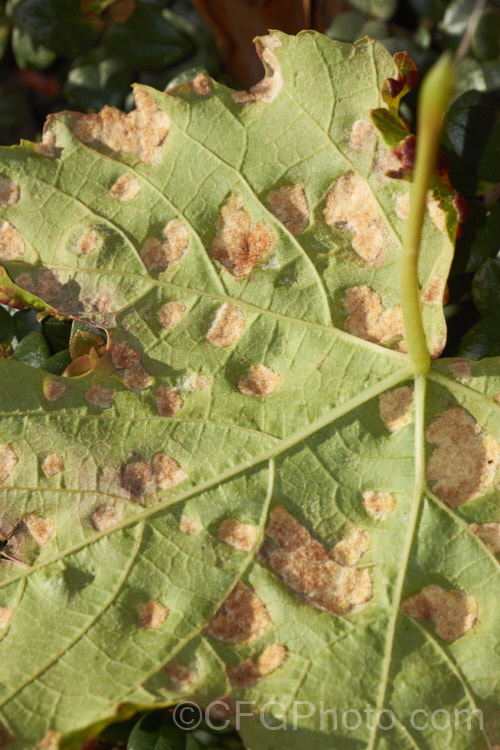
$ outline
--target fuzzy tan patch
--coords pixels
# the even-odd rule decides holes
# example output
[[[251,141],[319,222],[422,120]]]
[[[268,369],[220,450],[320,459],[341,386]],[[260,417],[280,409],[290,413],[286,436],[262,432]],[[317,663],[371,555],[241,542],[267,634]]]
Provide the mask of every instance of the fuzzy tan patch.
[[[215,318],[206,336],[207,341],[213,345],[222,348],[227,348],[237,343],[241,337],[244,331],[246,323],[245,317],[238,307],[228,303],[224,303],[217,311]]]
[[[146,240],[141,249],[141,256],[147,269],[152,270],[164,269],[180,261],[187,249],[189,242],[190,234],[186,225],[178,219],[173,219],[163,228],[160,238],[152,237]]]
[[[489,523],[471,524],[470,527],[473,533],[480,537],[493,554],[500,554],[500,522],[487,522]]]
[[[283,224],[291,234],[296,235],[300,234],[306,230],[309,224],[309,208],[304,189],[299,185],[285,185],[268,194],[267,200],[272,212]]]
[[[110,190],[110,194],[112,198],[120,202],[129,202],[135,199],[139,194],[141,190],[141,184],[136,176],[127,173],[120,176],[113,185]]]
[[[20,193],[20,188],[18,183],[8,177],[0,177],[0,206],[5,207],[12,207],[19,201]]]
[[[389,431],[393,432],[397,432],[412,422],[413,393],[410,387],[403,386],[381,394],[378,396],[380,414],[383,422]]]
[[[483,431],[470,414],[460,407],[454,407],[446,410],[429,425],[425,435],[428,442],[437,445],[427,465],[426,472],[427,481],[434,482],[433,491],[453,508],[482,495],[493,483],[497,469],[500,465],[500,445],[495,439]]]
[[[205,629],[212,637],[223,642],[236,643],[250,643],[264,634],[271,624],[271,620],[263,603],[249,586],[239,581]]]
[[[9,443],[0,444],[0,484],[2,484],[11,474],[18,462],[18,458],[12,447]]]
[[[404,328],[402,311],[399,305],[386,309],[382,302],[380,295],[367,286],[356,286],[346,290],[343,301],[343,305],[347,315],[344,324],[345,330],[353,335],[375,343],[382,344],[395,340],[404,338]]]
[[[148,602],[138,606],[138,615],[137,626],[142,629],[151,629],[155,630],[160,628],[168,617],[169,612],[167,608],[159,602],[155,600],[151,600]]]
[[[154,163],[160,160],[163,145],[170,128],[170,119],[166,114],[143,89],[135,89],[134,94],[136,109],[127,115],[114,107],[106,106],[97,114],[81,115],[76,116],[73,125],[73,131],[77,139],[88,145],[98,144],[104,146],[117,153],[137,153],[144,163]]]
[[[372,596],[372,581],[368,569],[359,570],[349,565],[342,565],[331,558],[321,544],[282,506],[276,506],[271,512],[271,519],[266,531],[277,547],[265,549],[265,555],[270,565],[287,586],[305,597],[307,603],[316,608],[340,615],[345,615],[365,604]]]
[[[187,667],[181,664],[170,664],[165,667],[165,673],[169,678],[175,691],[178,692],[186,692],[192,688],[196,684],[198,677],[197,670],[193,667]]]
[[[43,462],[41,466],[42,470],[46,477],[51,477],[57,474],[62,472],[64,468],[64,460],[61,454],[56,453],[52,453],[47,455]]]
[[[252,365],[249,369],[248,374],[241,377],[237,384],[238,390],[244,395],[256,397],[264,397],[269,395],[277,389],[281,382],[281,376],[262,363]]]
[[[281,644],[276,644],[266,648],[259,656],[256,663],[249,658],[245,659],[235,667],[228,667],[226,670],[231,685],[236,688],[252,686],[256,684],[264,677],[276,671],[283,663],[286,659],[287,655],[287,650],[285,646]]]
[[[223,265],[237,278],[249,275],[259,260],[268,253],[274,242],[274,236],[270,230],[261,223],[252,226],[250,215],[243,207],[243,198],[233,193],[227,202],[221,209],[216,224],[216,233],[209,250],[211,257],[218,261]]]
[[[176,301],[172,301],[164,304],[160,309],[158,313],[158,320],[161,326],[166,330],[170,330],[180,322],[186,311],[186,307],[183,303]]]
[[[396,502],[392,494],[387,492],[375,491],[365,491],[363,494],[363,504],[367,511],[375,518],[380,521],[384,520],[395,510]]]
[[[103,504],[95,509],[90,518],[94,529],[98,531],[104,531],[114,527],[121,519],[121,515],[115,504]]]
[[[437,634],[446,641],[451,642],[461,637],[471,630],[476,623],[478,610],[476,600],[465,592],[458,590],[446,591],[436,585],[432,585],[422,589],[420,593],[409,597],[403,601],[402,608],[405,613],[416,618],[434,621]]]
[[[25,253],[25,242],[20,232],[8,221],[3,221],[0,225],[0,260],[9,261],[17,260],[19,258]]]
[[[277,36],[271,34],[262,38],[258,38],[255,40],[257,52],[265,68],[265,77],[247,91],[236,91],[232,93],[232,97],[235,102],[243,104],[251,104],[259,102],[268,103],[272,102],[278,95],[281,90],[283,83],[283,78],[279,62],[274,52],[282,45]]]
[[[350,170],[334,182],[327,195],[325,207],[323,211],[325,222],[330,226],[345,227],[353,236],[351,242],[353,249],[362,260],[379,265],[385,261],[386,231],[376,202],[363,178]]]
[[[219,526],[219,539],[227,545],[239,550],[246,551],[250,551],[254,548],[258,534],[258,529],[252,525],[243,523],[233,519],[227,519]]]
[[[154,395],[156,406],[159,416],[168,417],[172,417],[180,411],[184,402],[177,390],[168,386],[161,386],[155,391]]]

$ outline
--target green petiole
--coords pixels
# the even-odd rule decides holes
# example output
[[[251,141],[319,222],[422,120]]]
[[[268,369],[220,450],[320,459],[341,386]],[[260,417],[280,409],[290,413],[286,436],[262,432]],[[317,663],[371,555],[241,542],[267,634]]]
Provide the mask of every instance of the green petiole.
[[[404,325],[409,354],[416,374],[423,374],[430,369],[431,360],[424,333],[418,276],[418,257],[428,191],[435,166],[444,116],[449,98],[455,86],[455,71],[450,54],[444,53],[423,80],[418,98],[417,132],[418,141],[414,174],[410,195],[410,207],[403,246],[401,280],[402,306]]]

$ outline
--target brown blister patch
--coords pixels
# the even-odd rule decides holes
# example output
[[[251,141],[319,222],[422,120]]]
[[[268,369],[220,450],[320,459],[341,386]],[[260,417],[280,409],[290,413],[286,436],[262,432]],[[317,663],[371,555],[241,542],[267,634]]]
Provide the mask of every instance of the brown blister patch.
[[[203,73],[200,73],[194,78],[192,83],[193,91],[199,96],[205,97],[212,93],[212,82],[209,76]]]
[[[264,397],[271,394],[277,389],[281,382],[281,376],[263,364],[253,364],[249,369],[248,374],[241,377],[236,385],[241,394],[256,397]]]
[[[49,730],[44,735],[42,739],[37,746],[37,750],[58,750],[60,740],[63,734],[59,731]]]
[[[112,404],[114,399],[114,390],[102,387],[98,384],[95,384],[85,391],[85,399],[91,404],[103,409],[109,408]]]
[[[325,222],[331,226],[343,226],[354,235],[351,242],[352,247],[359,257],[365,261],[381,265],[385,259],[385,249],[386,233],[376,202],[362,177],[351,171],[342,175],[334,182],[327,195],[325,207],[323,211]]]
[[[495,439],[483,431],[470,414],[460,407],[453,407],[445,411],[430,424],[425,435],[427,441],[438,446],[434,450],[426,468],[426,480],[434,482],[433,491],[453,508],[482,495],[493,482],[500,463],[500,445]]]
[[[201,392],[207,389],[210,385],[210,380],[208,377],[200,375],[199,373],[194,372],[181,377],[176,385],[177,391],[188,392]]]
[[[161,490],[167,489],[180,483],[186,476],[184,471],[175,460],[165,454],[161,453],[153,456],[153,470],[156,487]]]
[[[12,207],[19,201],[20,193],[20,188],[18,183],[8,177],[0,177],[0,206],[5,207]]]
[[[0,225],[0,260],[9,261],[17,260],[19,258],[25,253],[25,242],[20,232],[8,221],[3,221]]]
[[[183,515],[180,520],[179,525],[180,531],[185,534],[190,535],[195,533],[201,529],[201,525],[198,519],[193,518]]]
[[[227,545],[239,550],[246,551],[250,551],[254,548],[258,534],[258,530],[254,525],[246,524],[230,518],[223,521],[219,528],[219,539]]]
[[[367,511],[375,518],[380,521],[384,520],[395,510],[396,504],[395,499],[391,493],[379,491],[365,491],[363,494],[363,504]]]
[[[46,158],[55,158],[57,145],[55,133],[52,131],[50,120],[47,120],[44,126],[42,138],[42,141],[35,144],[35,149],[38,154]]]
[[[227,202],[221,209],[216,224],[216,233],[209,250],[211,257],[218,261],[227,268],[237,278],[246,276],[252,271],[259,260],[268,253],[274,242],[274,236],[270,230],[260,223],[252,227],[250,215],[243,207],[243,201],[240,195],[232,194]]]
[[[433,276],[422,294],[422,303],[429,305],[434,305],[443,304],[443,300],[445,289],[445,284],[444,280],[437,276]]]
[[[47,455],[43,462],[41,466],[42,470],[46,477],[51,477],[57,474],[62,472],[64,468],[64,460],[61,454],[56,453],[52,453]]]
[[[2,607],[0,605],[0,629],[8,627],[12,619],[14,613],[14,609],[10,608]]]
[[[244,687],[250,687],[256,684],[264,677],[271,674],[279,668],[285,660],[287,656],[287,650],[285,646],[281,644],[276,644],[266,648],[259,656],[256,663],[249,658],[245,659],[235,667],[228,667],[226,670],[228,678],[232,686],[237,688]]]
[[[146,240],[141,249],[141,257],[147,269],[152,270],[164,269],[179,261],[186,252],[189,242],[189,231],[185,224],[178,219],[172,219],[163,229],[160,238],[153,237]]]
[[[198,677],[197,671],[195,667],[187,667],[181,664],[170,664],[165,667],[165,672],[171,682],[173,687],[176,692],[187,692],[196,684]]]
[[[13,531],[10,536],[7,543],[4,548],[4,552],[7,557],[16,560],[29,563],[35,558],[42,548],[46,546],[52,537],[55,530],[55,524],[54,520],[49,518],[45,519],[33,514],[23,517]]]
[[[265,554],[270,565],[287,586],[305,597],[307,603],[316,608],[339,615],[344,615],[364,605],[372,596],[372,581],[368,570],[359,570],[349,565],[341,565],[331,558],[321,544],[282,506],[276,506],[272,511],[267,533],[276,544],[276,549],[266,548]]]
[[[168,617],[169,612],[166,607],[156,600],[151,600],[145,604],[137,605],[138,613],[137,626],[142,629],[150,629],[155,630],[160,628]]]
[[[268,193],[267,200],[272,212],[284,225],[293,235],[298,235],[305,231],[309,224],[309,208],[306,196],[303,188],[299,185],[284,185],[284,186]]]
[[[452,376],[458,381],[463,384],[467,383],[472,378],[472,374],[470,365],[467,361],[463,360],[457,360],[449,364],[449,369]]]
[[[113,363],[117,369],[123,369],[137,365],[141,361],[141,357],[140,353],[125,342],[120,342],[113,345],[111,351],[111,356]]]
[[[141,191],[141,184],[136,176],[132,174],[125,173],[117,179],[110,189],[110,196],[114,199],[120,202],[129,202],[135,199]]]
[[[87,256],[95,252],[99,248],[102,243],[102,237],[99,231],[94,227],[88,227],[79,237],[73,247],[70,244],[70,249],[77,254],[83,256]]]
[[[392,432],[396,432],[412,422],[413,393],[410,387],[403,386],[381,394],[378,396],[380,414],[385,427]]]
[[[95,530],[100,531],[104,531],[114,527],[121,519],[121,515],[117,507],[113,504],[103,504],[96,508],[90,516],[91,523]]]
[[[153,473],[150,461],[135,461],[125,464],[122,468],[121,475],[122,485],[135,496],[140,496],[148,492],[152,492],[154,488]]]
[[[371,122],[361,119],[354,122],[350,135],[349,142],[350,147],[356,150],[365,151],[371,151],[376,140],[376,131],[374,126]]]
[[[360,528],[356,528],[344,538],[337,543],[331,551],[330,555],[332,559],[340,565],[345,566],[353,566],[359,561],[363,554],[369,550],[371,545],[371,541],[367,532]]]
[[[489,523],[475,524],[471,524],[470,527],[474,534],[480,537],[493,554],[500,554],[500,522],[487,522]]]
[[[91,302],[91,306],[93,311],[103,314],[110,314],[113,310],[113,304],[112,297],[110,293],[106,291],[101,291],[96,294],[93,298]]]
[[[54,402],[60,398],[65,392],[67,387],[62,383],[58,381],[54,380],[46,380],[43,384],[43,390],[45,398],[50,402]]]
[[[239,581],[206,627],[207,632],[214,638],[223,642],[236,643],[249,643],[262,636],[271,625],[271,621],[264,604],[250,587]]]
[[[257,102],[270,103],[278,96],[283,84],[283,78],[279,61],[274,53],[276,49],[282,45],[277,36],[271,34],[261,39],[256,39],[256,46],[257,52],[265,68],[265,77],[247,91],[235,91],[232,95],[234,101],[243,104],[252,104]]]
[[[28,273],[22,273],[14,279],[16,285],[32,294],[36,295],[37,291],[37,287],[36,283]]]
[[[446,215],[443,209],[439,200],[435,198],[429,193],[427,197],[427,207],[434,225],[442,232],[446,232]]]
[[[409,597],[403,601],[402,608],[405,613],[416,618],[435,621],[436,632],[440,637],[449,642],[453,641],[469,632],[476,623],[478,609],[476,600],[465,592],[460,590],[447,591],[435,585],[431,585],[422,589],[420,593]]]
[[[119,469],[113,466],[103,466],[99,472],[98,483],[98,488],[101,493],[120,497],[127,499],[131,499],[131,493],[123,483],[123,467]]]
[[[232,346],[239,341],[244,331],[246,323],[245,317],[238,307],[228,303],[224,303],[218,310],[214,320],[206,336],[207,341],[213,345],[222,348],[226,348]]]
[[[347,315],[344,324],[345,330],[353,335],[375,343],[382,344],[404,337],[404,328],[402,311],[399,305],[386,309],[382,302],[380,295],[367,286],[355,286],[346,290],[343,301],[343,305]]]
[[[172,301],[164,304],[160,309],[158,313],[158,320],[161,326],[166,330],[170,330],[180,322],[186,311],[186,307],[183,303],[176,301]]]
[[[57,298],[61,291],[61,281],[59,275],[54,271],[43,266],[39,271],[38,275],[38,279],[36,287],[36,295],[45,300],[52,301]]]
[[[12,447],[9,443],[0,444],[0,485],[7,479],[14,469],[18,462],[18,458]]]
[[[183,405],[183,400],[179,394],[174,388],[167,386],[161,386],[155,391],[154,395],[156,406],[159,416],[168,417],[172,417],[180,411]]]
[[[136,109],[126,115],[115,107],[105,106],[98,114],[82,115],[75,116],[73,131],[76,138],[86,144],[96,144],[104,146],[117,153],[137,153],[144,163],[154,163],[160,160],[163,144],[168,134],[170,126],[170,120],[166,113],[162,110],[144,90],[136,89],[134,93]]]
[[[142,364],[140,364],[126,369],[123,374],[123,381],[126,387],[131,391],[135,393],[139,393],[149,387],[154,383],[154,378],[146,369]]]

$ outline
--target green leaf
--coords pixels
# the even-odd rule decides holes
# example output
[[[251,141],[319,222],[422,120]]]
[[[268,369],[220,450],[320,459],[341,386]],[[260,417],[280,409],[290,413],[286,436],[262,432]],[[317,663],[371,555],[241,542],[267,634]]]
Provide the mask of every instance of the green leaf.
[[[84,20],[80,13],[80,0],[10,0],[10,12],[14,23],[23,35],[30,37],[33,48],[43,47],[57,54],[72,57],[81,53],[92,46],[98,35],[97,29],[89,22]]]
[[[13,356],[17,360],[26,364],[32,367],[43,367],[50,355],[50,350],[44,335],[38,332],[31,332],[26,335],[19,344]]]
[[[120,106],[128,92],[132,77],[129,69],[124,65],[123,60],[108,58],[101,59],[100,55],[93,53],[76,59],[72,65],[67,77],[64,88],[65,95],[72,104],[84,109],[101,109],[104,105]]]
[[[165,722],[164,716],[159,713],[150,713],[143,717],[137,724],[132,731],[127,743],[127,750],[185,750],[187,737],[186,732],[172,724]]]
[[[172,64],[186,55],[190,51],[191,46],[186,37],[174,28],[155,8],[144,2],[138,2],[136,9],[131,18],[125,23],[111,24],[104,35],[104,45],[108,55],[126,61],[128,67],[139,69],[160,69]]]
[[[22,69],[32,69],[43,70],[48,67],[54,62],[56,55],[53,51],[42,46],[35,47],[29,34],[21,32],[18,28],[14,28],[12,36],[12,49],[18,66]]]
[[[205,707],[227,697],[226,711],[249,749],[341,750],[476,750],[499,742],[500,625],[495,615],[500,589],[497,548],[500,515],[495,475],[500,461],[499,361],[437,360],[427,375],[416,378],[406,355],[399,286],[401,246],[409,195],[408,132],[397,116],[399,100],[416,79],[408,56],[393,61],[381,44],[365,38],[351,47],[309,31],[292,38],[277,32],[257,42],[268,77],[249,93],[232,91],[201,75],[164,93],[137,85],[138,110],[127,116],[109,108],[99,115],[63,113],[50,118],[42,144],[2,149],[2,175],[11,205],[2,206],[2,256],[12,284],[59,313],[107,331],[106,349],[85,374],[61,378],[10,358],[0,362],[1,582],[0,702],[5,735],[12,738],[11,750],[32,750],[39,744],[77,750],[85,739],[139,711],[180,704]],[[458,222],[447,172],[435,174],[425,217],[419,272],[425,333],[433,357],[438,357],[447,338],[442,303]],[[274,732],[283,712],[289,726]],[[449,711],[450,725],[441,730],[443,713]]]
[[[4,307],[0,306],[0,344],[9,344],[15,336],[15,325],[12,317],[9,313]]]

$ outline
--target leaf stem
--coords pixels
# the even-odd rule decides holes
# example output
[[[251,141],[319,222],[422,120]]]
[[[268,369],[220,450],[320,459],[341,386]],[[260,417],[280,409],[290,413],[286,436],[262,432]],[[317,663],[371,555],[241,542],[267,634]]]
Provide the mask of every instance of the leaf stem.
[[[431,69],[422,82],[418,101],[416,162],[410,196],[410,207],[403,246],[401,280],[402,306],[404,325],[409,354],[416,374],[422,374],[430,369],[431,360],[424,333],[418,276],[418,258],[422,229],[426,207],[427,195],[436,161],[442,124],[448,101],[455,85],[455,71],[449,54],[445,52]]]

